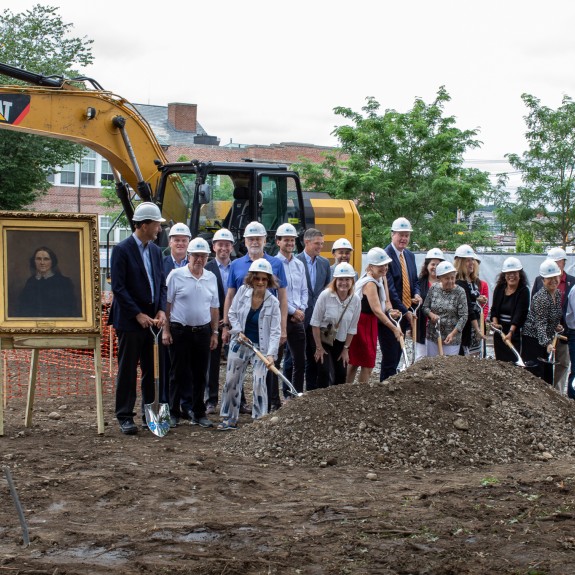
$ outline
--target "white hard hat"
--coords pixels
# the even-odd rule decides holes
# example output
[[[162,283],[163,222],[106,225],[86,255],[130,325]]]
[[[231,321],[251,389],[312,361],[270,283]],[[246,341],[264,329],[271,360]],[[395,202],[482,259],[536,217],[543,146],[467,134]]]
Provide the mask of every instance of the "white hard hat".
[[[454,257],[463,258],[470,258],[477,259],[477,255],[471,246],[466,244],[461,245],[455,250]]]
[[[382,266],[390,263],[392,260],[389,256],[385,250],[379,247],[374,247],[367,252],[366,259],[368,265]]]
[[[297,237],[297,232],[295,228],[292,224],[288,223],[284,223],[278,227],[276,233],[276,237],[282,237],[286,236],[293,237]]]
[[[259,258],[251,263],[249,268],[249,272],[260,272],[268,274],[273,276],[273,272],[271,264],[264,258]]]
[[[162,218],[160,210],[158,206],[152,202],[142,202],[135,208],[134,213],[132,220],[138,222],[148,220],[159,222],[165,222],[165,218]]]
[[[445,260],[444,254],[442,250],[438,248],[431,248],[427,253],[425,257],[425,259],[434,259]]]
[[[221,228],[216,231],[212,239],[212,242],[224,240],[227,241],[234,242],[234,238],[232,233],[227,229],[223,228]]]
[[[560,247],[554,247],[549,250],[547,254],[548,258],[554,261],[566,260],[567,258],[566,252]]]
[[[267,235],[265,227],[260,222],[254,221],[246,226],[243,237],[245,238],[248,237],[265,236]]]
[[[540,276],[544,278],[556,277],[561,275],[561,271],[559,267],[555,261],[551,259],[547,259],[540,265],[539,272]]]
[[[439,277],[446,274],[453,272],[456,272],[456,270],[452,263],[451,263],[447,261],[442,261],[437,265],[436,270],[436,276]]]
[[[353,251],[353,247],[351,243],[345,238],[339,238],[333,243],[332,250],[332,254],[335,250],[340,249],[348,249]]]
[[[400,217],[395,220],[392,224],[391,230],[394,232],[412,232],[413,230],[411,225],[409,221],[404,217]]]
[[[519,259],[514,257],[509,257],[504,260],[502,267],[502,273],[510,272],[519,271],[523,269],[523,267]]]
[[[350,277],[355,278],[356,274],[354,268],[348,263],[343,262],[336,265],[334,269],[333,276],[334,278],[343,277]]]
[[[211,250],[207,241],[201,237],[197,237],[190,242],[187,249],[187,253],[204,253],[209,254]]]
[[[186,224],[182,223],[176,223],[170,228],[169,237],[171,237],[177,235],[184,235],[188,237],[189,238],[191,238],[191,233],[188,226]]]

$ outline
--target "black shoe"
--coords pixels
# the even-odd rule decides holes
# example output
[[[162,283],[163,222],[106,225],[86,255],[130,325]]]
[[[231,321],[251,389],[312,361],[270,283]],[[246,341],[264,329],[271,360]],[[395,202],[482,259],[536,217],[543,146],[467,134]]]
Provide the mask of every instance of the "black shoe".
[[[189,420],[191,425],[198,425],[197,421],[194,414],[192,410],[190,409],[191,410],[186,410],[182,411],[182,417],[185,419]]]
[[[129,420],[124,420],[119,422],[121,432],[126,435],[134,435],[138,433],[138,429],[133,420],[131,419],[127,419]]]
[[[282,404],[280,403],[276,403],[278,404],[272,404],[269,409],[269,413],[274,412],[278,410],[282,407]]]
[[[205,428],[209,428],[214,426],[213,422],[206,417],[204,416],[199,418],[193,417],[191,421],[193,426],[194,425],[198,425]]]
[[[252,412],[252,408],[249,404],[245,403],[240,405],[240,413],[243,414],[251,414]]]
[[[146,429],[148,428],[148,424],[146,418],[144,417],[142,417],[142,423],[141,425],[142,429]]]

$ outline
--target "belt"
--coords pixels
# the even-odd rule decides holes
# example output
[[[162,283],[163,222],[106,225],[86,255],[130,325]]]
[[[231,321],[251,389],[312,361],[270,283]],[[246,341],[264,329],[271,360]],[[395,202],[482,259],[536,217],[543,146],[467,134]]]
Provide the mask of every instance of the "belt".
[[[197,326],[187,326],[180,323],[175,322],[171,322],[170,325],[171,327],[175,327],[183,329],[185,331],[192,332],[197,332],[205,330],[210,327],[211,323],[209,322],[203,325]]]

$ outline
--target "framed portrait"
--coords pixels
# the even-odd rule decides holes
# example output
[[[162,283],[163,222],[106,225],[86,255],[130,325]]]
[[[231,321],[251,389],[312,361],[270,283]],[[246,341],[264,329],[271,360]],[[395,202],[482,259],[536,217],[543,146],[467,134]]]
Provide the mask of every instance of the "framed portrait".
[[[0,212],[0,236],[2,244],[2,261],[0,281],[0,334],[63,334],[99,333],[101,320],[100,301],[100,277],[97,215],[24,212]]]

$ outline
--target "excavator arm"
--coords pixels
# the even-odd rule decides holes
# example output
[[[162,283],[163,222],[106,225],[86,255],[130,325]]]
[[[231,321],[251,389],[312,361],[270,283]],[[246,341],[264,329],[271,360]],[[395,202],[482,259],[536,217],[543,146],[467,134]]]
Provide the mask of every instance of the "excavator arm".
[[[121,188],[120,176],[144,200],[158,201],[166,220],[187,221],[187,206],[176,179],[167,180],[162,194],[157,188],[160,177],[159,167],[167,163],[165,153],[145,119],[124,99],[110,92],[98,89],[80,90],[66,81],[29,73],[0,63],[0,72],[22,80],[41,84],[36,86],[18,85],[0,85],[0,128],[72,141],[92,149],[109,161],[116,174],[117,184]],[[131,205],[128,198],[124,198],[122,204],[131,220]]]

